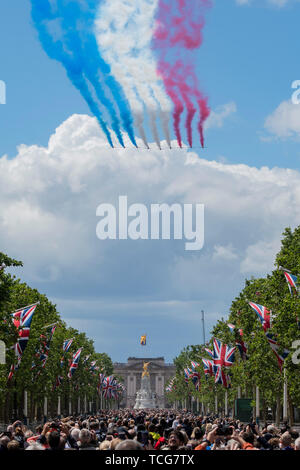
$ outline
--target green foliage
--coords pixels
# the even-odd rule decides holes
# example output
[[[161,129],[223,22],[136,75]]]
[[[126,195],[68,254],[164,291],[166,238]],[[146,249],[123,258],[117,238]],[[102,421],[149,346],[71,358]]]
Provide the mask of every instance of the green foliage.
[[[285,362],[286,374],[290,399],[295,406],[300,406],[300,366],[292,363],[292,342],[300,338],[300,331],[297,321],[297,316],[300,321],[300,296],[291,296],[283,272],[279,270],[279,266],[289,269],[292,273],[300,275],[300,226],[293,231],[288,227],[283,234],[281,250],[276,257],[275,263],[276,269],[265,278],[246,280],[244,288],[233,301],[231,306],[228,320],[220,319],[211,331],[212,337],[220,339],[223,343],[234,345],[240,338],[239,329],[243,329],[243,340],[248,346],[248,360],[243,361],[237,351],[235,364],[230,368],[231,382],[232,386],[228,393],[229,404],[233,405],[234,400],[237,394],[237,388],[241,387],[243,394],[253,399],[253,386],[259,386],[261,398],[265,406],[275,407],[277,400],[282,398],[283,380],[283,375],[279,368],[276,357],[270,347],[261,324],[256,314],[247,302],[251,301],[263,305],[272,311],[272,320],[271,333],[277,335],[277,340],[281,347],[291,350],[290,354]],[[201,346],[188,346],[174,360],[178,385],[175,392],[170,393],[171,400],[182,400],[191,392],[195,397],[200,395],[201,401],[205,403],[213,403],[216,390],[220,401],[224,400],[225,390],[221,385],[214,387],[213,379],[203,380],[200,394],[185,384],[183,378],[183,369],[193,360],[201,363],[201,357],[208,357]],[[236,327],[232,333],[228,327],[228,322],[233,323]]]
[[[6,269],[0,271],[0,338],[5,342],[7,349],[7,366],[0,366],[0,385],[1,393],[0,404],[10,396],[15,396],[17,402],[21,403],[24,390],[27,390],[33,399],[41,404],[45,395],[56,398],[58,394],[73,398],[86,395],[88,399],[92,399],[97,394],[97,387],[100,371],[110,376],[113,372],[113,365],[110,357],[105,353],[97,353],[94,348],[93,341],[86,337],[85,333],[80,332],[73,328],[67,326],[60,316],[55,305],[47,299],[46,295],[40,293],[23,282],[6,273]],[[21,308],[35,303],[39,302],[32,321],[30,332],[30,337],[19,368],[15,373],[13,380],[7,384],[7,379],[10,367],[16,360],[13,347],[17,340],[17,330],[13,324],[11,314]],[[41,335],[45,335],[46,331],[44,327],[55,323],[57,326],[51,342],[46,366],[43,368],[38,352],[41,346]],[[69,363],[73,355],[80,347],[82,350],[79,366],[72,379],[68,379]],[[4,262],[7,268],[22,266],[21,262],[11,259],[0,252],[0,265]],[[63,341],[74,337],[72,345],[68,353],[64,354],[62,349]],[[56,390],[52,390],[58,375],[63,376],[63,384]],[[100,369],[93,372],[89,369],[92,361],[96,361],[96,366]],[[90,354],[89,360],[84,365],[84,358]],[[64,364],[62,368],[60,362],[64,355]],[[35,367],[31,369],[34,361]]]

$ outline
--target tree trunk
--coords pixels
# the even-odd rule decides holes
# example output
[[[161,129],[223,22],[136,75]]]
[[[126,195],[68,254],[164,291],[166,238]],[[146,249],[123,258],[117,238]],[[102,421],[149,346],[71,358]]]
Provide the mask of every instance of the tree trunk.
[[[294,409],[291,398],[288,392],[288,403],[289,419],[289,425],[292,426],[294,425]]]
[[[276,426],[278,427],[280,426],[281,414],[281,394],[277,394],[276,411]]]

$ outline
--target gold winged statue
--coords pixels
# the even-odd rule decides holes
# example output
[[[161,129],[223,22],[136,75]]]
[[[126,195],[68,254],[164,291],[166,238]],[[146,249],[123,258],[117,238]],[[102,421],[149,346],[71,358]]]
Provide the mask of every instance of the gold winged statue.
[[[143,370],[142,377],[149,377],[149,373],[148,368],[150,364],[150,362],[146,363],[144,363],[143,366]]]

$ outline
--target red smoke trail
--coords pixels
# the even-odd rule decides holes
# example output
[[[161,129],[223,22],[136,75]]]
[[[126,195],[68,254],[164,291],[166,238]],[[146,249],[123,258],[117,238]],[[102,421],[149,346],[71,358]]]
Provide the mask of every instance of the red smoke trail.
[[[198,102],[199,107],[200,111],[200,120],[198,124],[198,128],[200,136],[200,140],[202,148],[204,148],[204,138],[203,127],[205,120],[209,117],[210,113],[210,110],[207,103],[207,98],[202,97]]]
[[[172,100],[175,108],[173,115],[175,132],[179,146],[182,147],[182,142],[180,130],[180,121],[184,103],[187,111],[187,115],[185,124],[189,145],[192,146],[192,124],[196,111],[195,104],[198,104],[200,116],[198,124],[201,145],[204,146],[204,142],[203,125],[210,112],[207,102],[207,98],[203,96],[198,86],[194,63],[188,52],[200,47],[203,41],[202,31],[204,26],[204,14],[211,5],[211,0],[172,0],[172,4],[166,2],[166,0],[160,0],[159,9],[157,17],[158,24],[155,34],[155,45],[160,55],[159,67],[158,72],[162,77],[168,94]]]
[[[164,62],[159,62],[159,70],[162,77],[168,94],[172,100],[174,104],[173,118],[174,122],[174,130],[177,140],[178,144],[182,149],[182,139],[180,129],[180,123],[181,115],[184,111],[184,107],[180,98],[176,90],[178,86],[176,79],[176,75],[174,67],[172,68],[168,63]]]

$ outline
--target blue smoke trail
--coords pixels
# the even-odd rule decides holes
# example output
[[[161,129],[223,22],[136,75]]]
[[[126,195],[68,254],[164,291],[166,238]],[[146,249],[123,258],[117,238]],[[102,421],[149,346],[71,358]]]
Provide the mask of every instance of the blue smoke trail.
[[[102,88],[100,80],[109,88],[111,94],[118,106],[124,128],[133,144],[136,146],[133,130],[133,121],[128,103],[122,92],[122,89],[111,74],[109,65],[101,58],[93,30],[97,4],[100,0],[52,0],[52,4],[47,0],[32,0],[32,16],[39,33],[40,39],[49,56],[62,62],[66,69],[69,77],[73,83],[79,90],[88,103],[91,110],[98,120],[112,147],[113,145],[111,136],[94,95],[106,108],[111,119],[111,125],[121,145],[124,146],[123,139],[120,129],[119,118],[113,104]],[[60,37],[56,37],[60,30]],[[52,28],[52,35],[49,29]],[[93,87],[93,92],[90,85]]]
[[[103,119],[98,106],[94,99],[90,90],[81,65],[75,62],[73,58],[67,53],[62,42],[58,40],[54,40],[48,31],[46,22],[56,20],[56,15],[53,13],[51,3],[47,0],[31,0],[32,4],[32,18],[35,26],[38,31],[40,40],[45,50],[50,57],[62,63],[66,69],[68,77],[81,94],[88,104],[92,113],[95,115],[102,129],[106,136],[111,147],[113,147],[113,144],[111,136],[106,124]]]
[[[96,42],[88,32],[89,28],[86,22],[87,18],[82,13],[79,3],[68,0],[65,6],[65,0],[57,0],[58,15],[65,39],[65,45],[71,52],[77,63],[81,65],[84,72],[94,87],[98,99],[108,110],[112,120],[112,128],[115,132],[120,143],[124,147],[123,139],[120,130],[120,123],[112,102],[107,97],[101,86],[98,65],[100,65],[98,60],[99,55],[96,47],[93,47]],[[85,23],[79,27],[82,20]],[[81,31],[83,31],[83,38],[81,32]]]

